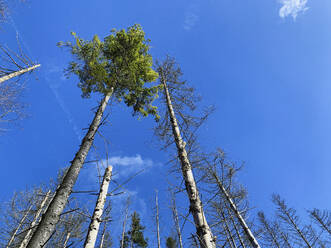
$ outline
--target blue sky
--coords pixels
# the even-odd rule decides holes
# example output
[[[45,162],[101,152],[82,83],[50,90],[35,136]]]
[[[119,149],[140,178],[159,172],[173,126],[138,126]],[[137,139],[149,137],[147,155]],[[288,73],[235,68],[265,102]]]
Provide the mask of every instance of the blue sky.
[[[99,1],[50,1],[32,0],[22,4],[15,4],[12,9],[11,16],[0,32],[0,40],[10,46],[15,43],[15,32],[19,33],[25,49],[32,58],[42,64],[41,68],[30,76],[22,100],[30,105],[25,109],[30,116],[0,138],[1,173],[0,178],[1,189],[0,200],[6,201],[14,191],[44,182],[55,176],[59,168],[69,165],[80,143],[80,139],[93,116],[90,110],[97,105],[98,95],[88,99],[81,99],[76,78],[65,79],[62,72],[70,59],[69,53],[56,47],[56,42],[71,40],[70,31],[74,31],[82,37],[89,39],[95,34],[104,37],[113,28],[121,29],[140,22],[151,41],[151,52],[155,58],[161,58],[168,54],[174,56],[183,68],[185,78],[197,89],[205,105],[213,104],[218,108],[201,131],[201,143],[208,149],[223,148],[234,161],[245,161],[246,166],[240,176],[241,182],[247,186],[251,205],[268,212],[272,206],[270,199],[273,192],[279,193],[292,205],[301,211],[315,207],[330,208],[331,168],[331,97],[331,33],[327,30],[331,23],[331,3],[324,0],[307,1],[303,0],[239,1],[218,0],[120,1],[107,0]],[[150,211],[154,188],[159,190],[161,194],[166,194],[167,184],[163,179],[167,172],[167,154],[160,152],[152,141],[153,118],[138,120],[131,116],[131,112],[122,105],[112,107],[108,126],[102,127],[102,134],[110,140],[109,155],[120,180],[123,171],[133,173],[144,166],[147,170],[128,185],[128,190],[132,191],[137,200],[136,206],[145,216]],[[85,168],[79,180],[80,187],[94,187],[93,170]],[[102,139],[98,138],[95,145],[102,151],[104,146]],[[167,209],[167,197],[162,198],[163,209]],[[100,158],[105,159],[105,153],[100,151]],[[90,157],[97,157],[92,152]]]

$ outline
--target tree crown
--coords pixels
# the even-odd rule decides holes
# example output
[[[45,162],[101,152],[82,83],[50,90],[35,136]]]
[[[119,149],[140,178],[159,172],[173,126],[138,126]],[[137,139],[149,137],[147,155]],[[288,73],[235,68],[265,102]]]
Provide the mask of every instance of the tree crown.
[[[145,34],[140,25],[137,24],[130,27],[126,30],[123,29],[118,31],[113,29],[110,35],[106,36],[102,42],[96,34],[92,40],[85,40],[79,37],[76,33],[71,32],[75,39],[75,44],[68,42],[59,42],[58,46],[67,46],[74,57],[66,70],[67,75],[74,74],[79,77],[79,81],[78,86],[81,88],[83,97],[90,97],[92,92],[97,92],[105,95],[111,91],[115,97],[119,102],[123,101],[128,106],[133,108],[133,113],[145,116],[151,114],[158,119],[157,108],[151,104],[157,96],[159,86],[145,87],[145,83],[150,83],[154,81],[158,78],[158,73],[152,69],[153,60],[149,52],[150,47],[149,44],[150,40],[145,38]]]

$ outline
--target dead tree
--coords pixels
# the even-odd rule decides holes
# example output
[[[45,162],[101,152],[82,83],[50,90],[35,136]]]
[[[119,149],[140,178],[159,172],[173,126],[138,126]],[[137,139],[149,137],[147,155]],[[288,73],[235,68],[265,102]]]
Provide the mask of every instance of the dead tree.
[[[104,208],[108,191],[110,181],[112,172],[112,167],[108,166],[105,171],[98,198],[96,204],[96,206],[94,210],[88,230],[87,236],[85,240],[84,247],[87,248],[94,248],[96,241],[100,225],[101,221],[102,222],[101,218]]]
[[[163,87],[164,93],[163,92],[164,99],[167,109],[163,122],[170,126],[164,126],[163,129],[166,133],[169,128],[172,130],[173,140],[176,146],[178,158],[180,162],[182,175],[183,179],[185,183],[185,187],[190,204],[189,210],[193,217],[197,234],[201,247],[206,248],[215,248],[215,238],[213,235],[209,226],[204,212],[202,203],[193,173],[191,164],[185,147],[186,143],[183,139],[179,125],[177,120],[173,102],[176,98],[172,96],[169,89],[173,90],[176,86],[185,84],[183,82],[179,82],[179,78],[181,75],[180,69],[176,65],[173,59],[167,58],[163,63],[159,65],[157,70],[159,74],[161,83]],[[185,99],[189,98],[189,95],[185,96]],[[168,84],[170,84],[169,88],[168,88]]]

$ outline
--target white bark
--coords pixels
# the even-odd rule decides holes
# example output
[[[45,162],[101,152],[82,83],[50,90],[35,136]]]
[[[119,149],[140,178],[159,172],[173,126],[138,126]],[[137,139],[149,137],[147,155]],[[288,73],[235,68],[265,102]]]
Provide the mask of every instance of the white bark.
[[[156,191],[155,203],[156,205],[156,220],[157,232],[157,236],[158,248],[161,248],[160,236],[159,223],[159,215],[158,200],[158,191]]]
[[[173,193],[172,194],[172,211],[175,224],[176,228],[176,230],[179,242],[180,248],[183,248],[182,238],[179,222],[177,210],[176,205],[175,197]]]
[[[199,194],[194,177],[191,166],[185,147],[185,143],[182,138],[180,132],[175,113],[173,109],[169,92],[166,84],[166,80],[161,76],[161,80],[163,84],[166,98],[166,100],[172,126],[172,129],[177,149],[179,160],[180,158],[182,174],[185,182],[186,189],[190,203],[190,210],[192,214],[196,227],[196,231],[201,247],[206,248],[216,248],[215,239],[207,222],[203,209]]]
[[[20,221],[17,227],[11,237],[6,247],[6,248],[10,248],[9,247],[12,243],[14,240],[17,233],[23,224],[28,215],[31,210],[33,206],[32,202],[28,209],[23,216]]]
[[[99,194],[91,221],[90,225],[88,229],[88,233],[85,242],[84,247],[87,248],[94,248],[98,233],[101,221],[101,218],[104,208],[108,191],[110,181],[112,172],[112,167],[108,166],[105,171],[105,172],[100,190]]]
[[[83,139],[79,150],[76,154],[62,182],[59,187],[56,191],[55,195],[50,204],[40,223],[37,228],[28,244],[27,248],[42,248],[46,243],[49,239],[54,231],[56,226],[65,207],[74,185],[77,179],[84,162],[91,147],[96,133],[102,119],[103,113],[112,94],[111,90],[103,99],[101,102],[87,133]]]
[[[121,246],[120,248],[124,248],[124,243],[125,231],[126,223],[128,215],[129,205],[129,199],[128,197],[125,213],[125,217],[123,223],[122,233]]]
[[[10,79],[18,76],[33,70],[41,66],[42,65],[38,64],[33,66],[14,72],[9,74],[2,77],[0,77],[0,84]]]
[[[251,244],[254,248],[260,248],[260,245],[259,245],[257,240],[249,228],[244,219],[238,210],[237,207],[228,193],[221,182],[218,177],[214,172],[213,175],[216,181],[219,188],[222,192],[230,206],[231,209],[234,213]]]
[[[37,211],[31,224],[30,227],[29,231],[27,232],[24,238],[19,247],[20,248],[25,248],[27,246],[28,242],[31,237],[32,232],[36,225],[38,221],[39,217],[43,210],[45,205],[46,204],[51,192],[50,189],[46,194],[44,198],[39,207],[38,211]]]
[[[71,235],[71,232],[68,232],[66,236],[65,243],[64,241],[63,248],[65,248],[67,247],[67,244]]]

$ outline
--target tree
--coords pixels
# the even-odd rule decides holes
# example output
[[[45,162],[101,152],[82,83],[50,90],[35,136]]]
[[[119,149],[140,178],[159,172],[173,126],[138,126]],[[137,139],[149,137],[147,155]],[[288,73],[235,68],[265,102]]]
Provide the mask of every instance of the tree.
[[[178,243],[176,239],[170,236],[170,238],[169,236],[166,240],[166,247],[169,248],[176,248],[178,247]]]
[[[144,231],[145,227],[141,225],[140,220],[139,214],[136,212],[134,212],[131,216],[131,224],[130,228],[127,233],[128,241],[129,239],[130,248],[136,248],[140,247],[143,248],[147,247],[148,241],[148,239],[144,238],[143,229]]]
[[[182,75],[180,69],[175,63],[174,59],[168,58],[161,64],[159,64],[157,70],[159,74],[161,83],[164,89],[163,96],[164,102],[167,106],[167,110],[157,129],[157,134],[162,137],[165,137],[168,132],[172,129],[173,140],[175,143],[177,150],[177,154],[180,161],[182,176],[185,182],[185,187],[190,203],[190,212],[193,217],[196,229],[196,231],[201,247],[214,248],[215,247],[215,239],[208,224],[203,208],[199,193],[193,173],[191,164],[185,147],[186,143],[183,139],[178,121],[177,122],[176,114],[183,116],[181,112],[183,105],[187,105],[190,109],[194,108],[194,104],[193,99],[194,99],[193,92],[190,88],[185,87],[185,82],[180,81],[179,77]],[[186,122],[186,125],[190,125],[188,118],[184,118]]]
[[[133,113],[145,116],[152,113],[157,119],[157,108],[150,103],[153,101],[158,90],[158,87],[144,87],[145,83],[154,81],[157,77],[157,73],[151,68],[152,64],[152,57],[148,54],[149,46],[142,28],[138,25],[134,25],[126,30],[112,30],[111,34],[105,38],[103,42],[96,36],[90,41],[86,41],[80,38],[73,32],[77,44],[74,45],[69,42],[63,43],[59,43],[60,46],[68,47],[76,60],[71,62],[67,70],[69,74],[73,73],[79,77],[79,81],[78,86],[81,88],[83,97],[89,97],[92,92],[97,92],[104,96],[101,102],[87,133],[83,139],[79,150],[76,154],[62,182],[56,192],[54,197],[29,243],[28,248],[34,248],[43,247],[54,231],[55,225],[59,220],[60,216],[64,209],[93,141],[101,121],[104,112],[110,98],[112,96],[118,101],[124,101],[126,105],[133,108]]]
[[[99,194],[94,211],[92,216],[84,246],[86,248],[93,248],[95,245],[100,225],[101,221],[101,217],[103,213],[107,195],[112,172],[112,167],[108,166],[105,171]]]

